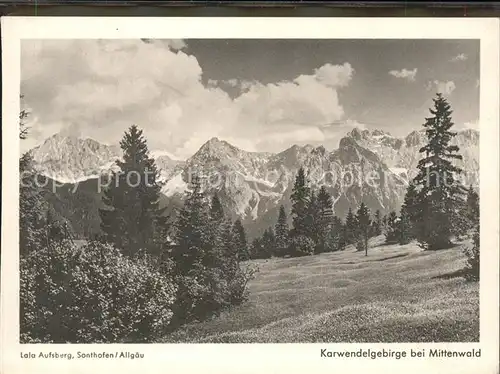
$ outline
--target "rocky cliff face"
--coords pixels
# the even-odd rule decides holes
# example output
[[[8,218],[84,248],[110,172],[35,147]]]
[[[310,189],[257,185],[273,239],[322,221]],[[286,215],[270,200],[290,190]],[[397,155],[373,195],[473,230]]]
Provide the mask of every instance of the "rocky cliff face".
[[[39,173],[63,183],[74,183],[91,178],[96,178],[104,171],[111,169],[116,159],[120,157],[120,150],[118,146],[110,146],[102,144],[92,139],[83,139],[56,134],[46,140],[40,145],[32,149],[30,152],[35,163],[35,166]]]
[[[258,232],[276,220],[278,208],[282,204],[290,208],[290,195],[296,173],[300,167],[304,167],[312,188],[317,190],[324,184],[334,198],[334,212],[343,218],[349,207],[355,207],[363,201],[372,211],[379,209],[383,212],[399,209],[404,197],[407,181],[414,176],[418,161],[421,157],[419,150],[425,144],[426,136],[424,131],[415,131],[401,139],[379,130],[370,131],[355,129],[341,139],[338,150],[329,151],[321,147],[295,145],[277,154],[244,151],[220,139],[213,138],[206,142],[192,157],[184,161],[176,160],[164,152],[152,152],[160,173],[163,191],[168,200],[178,203],[183,199],[194,175],[202,176],[204,187],[209,193],[218,192],[226,209],[233,217],[242,219],[248,227]],[[40,173],[62,182],[73,183],[98,176],[109,171],[121,152],[117,146],[107,146],[90,139],[78,139],[55,135],[31,151],[37,168]],[[460,147],[463,160],[456,163],[464,170],[464,184],[473,183],[479,172],[479,131],[467,130],[459,133],[452,141]]]
[[[120,159],[122,155],[122,151],[118,145],[106,145],[89,138],[84,139],[68,136],[64,136],[56,134],[45,140],[41,145],[29,150],[33,158],[35,167],[39,173],[59,182],[66,183],[75,183],[98,177],[111,171],[117,170],[116,161]],[[151,152],[151,155],[155,160],[160,173],[160,177],[162,181],[169,180],[177,166],[182,165],[183,162],[175,159],[163,152]]]
[[[389,134],[376,130],[372,132],[366,130],[362,131],[356,129],[347,135],[355,140],[359,145],[376,153],[385,164],[395,173],[401,175],[406,178],[412,178],[415,174],[417,165],[422,156],[418,150],[425,145],[427,137],[424,130],[412,132],[404,138],[396,138]],[[479,175],[479,131],[469,129],[459,132],[452,140],[452,144],[457,145],[460,149],[460,154],[464,157],[461,161],[457,159],[456,164],[464,171],[463,176],[465,185],[477,183],[477,179]]]
[[[223,199],[227,210],[250,225],[260,225],[260,220],[270,223],[275,219],[274,215],[281,204],[290,206],[289,200],[296,173],[300,167],[304,167],[312,188],[317,190],[324,184],[335,199],[334,209],[336,214],[343,217],[350,206],[355,206],[363,200],[372,211],[378,209],[385,211],[396,209],[401,203],[405,188],[404,180],[390,169],[383,161],[379,155],[361,146],[353,137],[347,136],[341,140],[339,148],[331,153],[323,147],[300,146],[295,145],[278,154],[256,153],[242,151],[219,139],[211,139],[191,158],[187,160],[182,169],[167,182],[163,190],[167,196],[180,198],[189,187],[190,178],[194,175],[202,176],[209,194],[217,191]]]

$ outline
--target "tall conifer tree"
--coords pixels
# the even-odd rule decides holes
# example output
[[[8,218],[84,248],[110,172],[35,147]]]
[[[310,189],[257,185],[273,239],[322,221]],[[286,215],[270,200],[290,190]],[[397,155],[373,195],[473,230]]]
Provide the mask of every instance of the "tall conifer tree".
[[[23,255],[40,248],[46,244],[46,217],[45,210],[47,209],[41,194],[41,190],[37,187],[36,180],[37,175],[33,167],[33,161],[31,155],[27,152],[22,155],[19,161],[20,182],[19,199],[19,248],[21,255]],[[21,140],[26,139],[28,133],[28,129],[25,121],[29,114],[27,110],[22,110],[19,115],[19,120],[20,130],[19,137]]]
[[[398,223],[398,219],[397,215],[395,211],[391,211],[387,218],[386,230],[385,231],[386,243],[391,244],[395,244],[398,240],[398,229],[397,227]]]
[[[174,261],[177,275],[186,275],[192,269],[194,264],[199,261],[204,257],[207,243],[210,239],[210,233],[207,226],[209,216],[205,196],[202,190],[201,179],[195,175],[190,184],[190,189],[187,194],[183,207],[179,213],[175,227],[175,231],[176,247],[172,250],[171,255]]]
[[[419,200],[418,202],[419,196],[414,183],[410,182],[408,186],[407,191],[405,195],[404,202],[401,208],[400,216],[400,220],[398,229],[398,240],[400,244],[405,244],[415,238],[415,234],[417,225],[419,225],[418,219]]]
[[[136,255],[141,251],[156,251],[158,234],[167,221],[163,216],[164,209],[159,209],[160,187],[156,182],[158,174],[154,159],[149,157],[147,144],[142,131],[134,124],[125,134],[120,143],[123,154],[123,161],[117,161],[120,171],[112,175],[109,185],[104,191],[102,201],[108,207],[99,211],[101,219],[101,228],[105,234],[105,239],[119,248],[127,255]]]
[[[466,217],[469,223],[469,228],[473,228],[479,223],[480,211],[479,201],[479,197],[478,193],[474,189],[472,185],[468,189],[467,195],[466,206]]]
[[[371,223],[370,216],[370,212],[364,203],[362,201],[356,215],[356,220],[358,227],[358,236],[357,234],[358,239],[357,246],[358,250],[365,250],[365,256],[367,256],[368,246],[368,240],[370,236],[370,227]]]
[[[429,110],[433,117],[426,118],[424,126],[428,140],[426,145],[419,150],[424,156],[418,163],[418,173],[414,180],[418,193],[418,201],[416,235],[420,245],[427,249],[438,249],[448,247],[454,230],[453,225],[461,211],[463,204],[464,187],[457,181],[456,176],[462,170],[452,163],[456,160],[461,160],[462,156],[458,154],[459,147],[450,143],[456,133],[451,131],[453,124],[451,117],[452,112],[450,104],[441,94],[437,94],[434,103],[434,107]]]
[[[331,196],[326,190],[325,186],[322,186],[319,191],[317,198],[317,217],[315,226],[318,234],[318,246],[319,252],[323,252],[333,250],[331,240],[329,240],[332,231],[333,217],[334,219],[333,208],[333,201]]]
[[[211,277],[207,269],[221,267],[221,254],[228,248],[224,245],[226,242],[221,234],[230,230],[230,226],[223,226],[224,219],[219,227],[219,232],[215,236],[211,229],[209,209],[204,192],[202,190],[202,183],[200,177],[196,175],[191,179],[184,204],[177,217],[174,236],[176,244],[170,252],[170,256],[173,261],[173,273],[177,286],[176,300],[172,310],[174,314],[171,323],[173,327],[179,326],[196,317],[197,313],[204,312],[196,309],[201,305],[208,310],[205,301],[210,300],[210,290],[204,297],[193,292],[198,286],[200,279],[211,289],[212,282],[207,280]]]
[[[237,256],[240,261],[244,261],[249,259],[250,255],[249,253],[247,240],[245,230],[242,224],[241,220],[237,219],[233,225],[232,232],[233,230],[233,243],[235,247],[236,253],[237,251]]]
[[[308,235],[308,222],[307,222],[310,193],[310,189],[308,185],[303,167],[301,167],[298,171],[293,188],[291,197],[292,205],[292,212],[293,227],[291,231],[291,236]]]
[[[472,248],[466,249],[465,253],[467,257],[467,262],[465,270],[465,278],[472,281],[479,281],[480,277],[480,213],[479,196],[472,186],[470,186],[467,196],[467,207],[466,216],[469,223],[469,230],[472,229],[472,242],[473,240]]]
[[[319,236],[320,238],[320,230],[319,226],[320,214],[318,200],[316,192],[313,190],[311,190],[306,212],[306,221],[305,219],[306,227],[306,236],[312,239],[316,246],[318,245],[320,241]]]
[[[412,230],[412,226],[409,214],[407,210],[403,207],[401,210],[399,221],[397,225],[397,237],[398,243],[403,245],[408,243],[413,239]]]
[[[345,241],[344,226],[340,218],[336,216],[333,216],[331,225],[330,232],[328,239],[329,243],[328,245],[331,251],[337,251],[344,250],[346,245]]]
[[[346,217],[345,230],[345,238],[346,244],[353,244],[356,242],[357,236],[357,225],[356,218],[350,207],[349,208],[348,213]]]
[[[382,231],[382,216],[380,210],[376,210],[374,217],[373,223],[372,224],[373,230],[372,234],[375,236],[381,235]]]
[[[224,217],[224,211],[219,197],[217,192],[216,191],[212,197],[212,198],[210,206],[210,219],[215,222],[220,222]]]
[[[289,244],[288,235],[289,237],[289,230],[285,208],[281,204],[279,212],[278,220],[275,226],[276,248],[276,255],[281,256],[285,255]]]
[[[210,208],[208,215],[207,235],[209,239],[204,246],[204,252],[205,264],[210,267],[216,266],[220,266],[222,258],[229,252],[228,245],[232,245],[231,240],[231,233],[227,233],[231,231],[231,226],[225,216],[223,208],[217,193],[216,191],[211,199]]]
[[[275,242],[275,235],[273,230],[270,226],[263,234],[262,239],[262,244],[263,258],[270,258],[274,252],[275,250],[276,243]]]

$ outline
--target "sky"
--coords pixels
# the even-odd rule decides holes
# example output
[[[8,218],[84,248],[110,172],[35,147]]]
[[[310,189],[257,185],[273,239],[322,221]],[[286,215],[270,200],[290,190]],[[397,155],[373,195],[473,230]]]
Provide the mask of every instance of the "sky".
[[[457,128],[479,128],[479,40],[334,40],[231,40],[162,40],[140,39],[134,40],[23,40],[21,48],[21,82],[22,106],[29,110],[30,137],[22,142],[22,150],[36,146],[55,133],[81,137],[90,137],[107,144],[117,144],[127,128],[134,124],[142,128],[150,149],[168,152],[176,158],[185,159],[193,154],[210,138],[217,137],[248,151],[280,152],[294,144],[322,145],[331,150],[337,147],[339,139],[355,127],[387,131],[396,136],[403,136],[421,127],[429,113],[433,98],[438,91],[448,99],[454,112],[452,116]]]

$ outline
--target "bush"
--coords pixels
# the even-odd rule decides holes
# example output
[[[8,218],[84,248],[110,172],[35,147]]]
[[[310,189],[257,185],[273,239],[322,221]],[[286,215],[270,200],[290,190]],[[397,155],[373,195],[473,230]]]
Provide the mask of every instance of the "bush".
[[[290,243],[290,254],[297,257],[302,256],[313,255],[316,246],[313,240],[307,236],[303,235],[297,235],[299,236],[292,237]]]
[[[480,277],[480,259],[479,226],[474,233],[473,238],[473,244],[472,248],[466,247],[465,252],[466,257],[467,255],[467,261],[466,266],[464,270],[464,276],[467,280],[472,281],[479,281]]]
[[[236,273],[232,280],[229,284],[229,289],[230,305],[238,305],[242,303],[248,299],[248,292],[247,285],[250,280],[253,279],[258,270],[257,266],[247,266]]]
[[[97,242],[92,242],[80,248],[68,242],[60,242],[33,252],[20,260],[21,343],[63,343],[67,342],[78,343],[144,342],[158,336],[169,322],[172,316],[172,307],[176,290],[169,278],[153,268],[145,259],[135,261],[123,256],[116,248]]]
[[[241,269],[239,266],[233,268],[225,267],[205,267],[200,264],[196,264],[187,275],[176,277],[176,283],[178,287],[177,298],[174,309],[174,316],[168,330],[174,330],[184,324],[195,321],[198,322],[205,320],[217,315],[222,311],[234,305],[238,305],[247,300],[248,295],[247,284],[253,277],[256,269],[249,266]]]
[[[179,278],[179,289],[183,291],[178,297],[182,302],[182,310],[178,310],[179,314],[183,315],[185,320],[182,322],[202,321],[218,313],[230,305],[229,288],[228,282],[221,268],[208,268],[200,265],[193,268],[189,275]]]

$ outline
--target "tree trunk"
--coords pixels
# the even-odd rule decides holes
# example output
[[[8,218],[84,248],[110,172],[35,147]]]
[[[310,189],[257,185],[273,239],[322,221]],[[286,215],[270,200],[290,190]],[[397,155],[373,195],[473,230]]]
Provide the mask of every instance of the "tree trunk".
[[[365,245],[365,256],[367,256],[368,242],[368,236],[369,235],[365,234],[365,239],[364,237]]]

